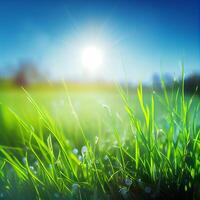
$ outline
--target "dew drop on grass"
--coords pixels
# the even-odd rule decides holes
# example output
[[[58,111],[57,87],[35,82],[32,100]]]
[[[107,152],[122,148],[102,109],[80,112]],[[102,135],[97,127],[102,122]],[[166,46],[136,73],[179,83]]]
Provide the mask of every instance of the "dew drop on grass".
[[[53,168],[52,164],[49,164],[49,169],[52,169]]]
[[[83,155],[85,155],[87,151],[87,147],[85,146],[84,145],[81,149],[82,156]]]
[[[72,185],[72,190],[75,191],[77,191],[79,188],[80,187],[79,184],[75,183]]]
[[[39,164],[38,160],[37,159],[34,163],[35,166],[38,166]]]
[[[128,191],[129,190],[125,187],[121,187],[123,188],[120,188],[119,193],[124,197],[127,195]]]
[[[106,155],[104,157],[105,162],[106,161],[110,158]]]
[[[72,152],[73,152],[73,154],[77,155],[78,153],[78,149],[76,148],[74,148]]]
[[[80,154],[78,157],[79,161],[81,161],[82,163],[83,159],[83,158]]]
[[[125,179],[125,183],[127,186],[131,186],[132,184],[132,180],[128,178]]]
[[[25,156],[24,158],[23,156],[22,161],[25,165],[27,161],[26,157]]]

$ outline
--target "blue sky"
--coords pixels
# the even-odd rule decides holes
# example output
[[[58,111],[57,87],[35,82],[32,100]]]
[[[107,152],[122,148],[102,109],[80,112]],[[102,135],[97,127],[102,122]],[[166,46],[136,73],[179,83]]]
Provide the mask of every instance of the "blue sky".
[[[38,68],[42,71],[49,74],[49,77],[57,78],[66,77],[70,79],[77,79],[88,78],[110,80],[122,80],[127,79],[134,82],[140,80],[149,80],[153,73],[169,72],[178,75],[180,72],[180,60],[184,61],[186,73],[200,72],[200,4],[198,0],[134,0],[130,1],[122,0],[117,0],[113,1],[105,0],[98,1],[92,0],[85,1],[67,0],[10,0],[0,2],[0,73],[10,73],[20,61],[29,60],[37,64]],[[82,49],[90,44],[99,46],[104,53],[104,61],[100,69],[93,77],[89,77],[87,73],[81,65],[80,56]]]

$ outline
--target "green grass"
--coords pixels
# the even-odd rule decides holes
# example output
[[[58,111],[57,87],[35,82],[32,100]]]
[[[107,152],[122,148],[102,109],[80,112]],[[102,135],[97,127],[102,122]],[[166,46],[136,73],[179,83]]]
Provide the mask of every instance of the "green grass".
[[[0,95],[0,153],[0,198],[5,199],[125,199],[177,199],[183,197],[187,199],[200,199],[200,153],[200,147],[199,98],[194,96],[185,96],[184,87],[167,91],[163,82],[163,93],[157,93],[150,91],[143,92],[141,84],[136,92],[123,90],[119,86],[117,91],[88,91],[84,92],[78,91],[69,91],[65,85],[65,91],[60,90],[56,92],[51,90],[3,90]]]

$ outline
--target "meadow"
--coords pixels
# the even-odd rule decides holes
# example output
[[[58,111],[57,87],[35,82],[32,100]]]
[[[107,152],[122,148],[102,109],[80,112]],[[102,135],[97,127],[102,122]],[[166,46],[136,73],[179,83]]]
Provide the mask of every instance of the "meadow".
[[[112,90],[96,89],[84,90],[71,89],[65,84],[60,90],[42,88],[34,89],[12,88],[0,91],[0,199],[121,199],[200,199],[200,122],[199,97],[184,94],[184,85],[167,90],[163,81],[163,91],[156,92],[150,89],[144,90],[140,84],[136,90],[124,88],[117,86]]]

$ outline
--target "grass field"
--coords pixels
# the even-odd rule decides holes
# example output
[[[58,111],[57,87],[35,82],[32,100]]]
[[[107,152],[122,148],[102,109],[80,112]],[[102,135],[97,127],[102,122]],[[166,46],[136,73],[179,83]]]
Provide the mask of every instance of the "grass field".
[[[142,91],[142,86],[138,87],[137,91],[131,90],[123,90],[119,87],[114,90],[89,90],[85,91],[64,89],[60,90],[34,90],[12,89],[0,91],[0,198],[5,199],[125,199],[200,199],[200,124],[199,97],[184,95],[184,85],[178,89],[166,91],[163,83],[163,91],[158,93],[151,91]]]

